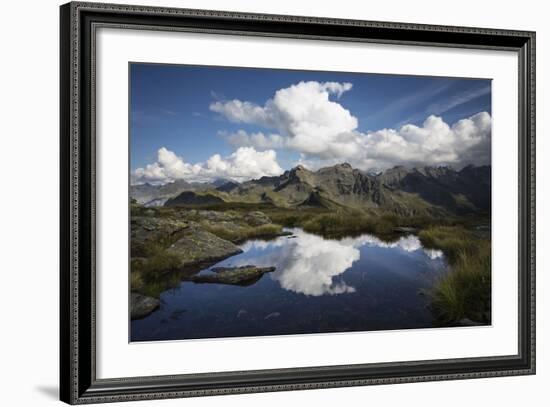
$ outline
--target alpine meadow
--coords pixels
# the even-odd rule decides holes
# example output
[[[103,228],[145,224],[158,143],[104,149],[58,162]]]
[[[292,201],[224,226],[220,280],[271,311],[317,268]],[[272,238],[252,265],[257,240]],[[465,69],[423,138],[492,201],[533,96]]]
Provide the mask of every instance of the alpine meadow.
[[[145,341],[449,327],[491,325],[491,79],[222,67],[132,63],[130,67],[130,171],[129,175],[130,247],[130,341]]]

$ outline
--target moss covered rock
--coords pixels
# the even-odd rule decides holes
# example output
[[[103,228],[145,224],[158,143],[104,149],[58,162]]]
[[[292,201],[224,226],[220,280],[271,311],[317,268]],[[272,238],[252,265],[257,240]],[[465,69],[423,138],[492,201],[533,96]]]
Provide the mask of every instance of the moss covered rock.
[[[247,286],[255,283],[266,273],[275,271],[275,267],[258,267],[251,265],[245,265],[247,266],[233,267],[218,267],[211,269],[212,273],[192,276],[191,280],[196,283],[210,283],[225,284]]]
[[[240,248],[229,241],[222,239],[211,233],[199,227],[192,227],[185,230],[179,239],[170,246],[165,253],[176,256],[179,260],[179,267],[183,268],[191,265],[210,264],[242,252]]]
[[[131,293],[131,320],[140,319],[145,317],[150,314],[160,306],[160,302],[159,299],[147,296],[137,293]]]

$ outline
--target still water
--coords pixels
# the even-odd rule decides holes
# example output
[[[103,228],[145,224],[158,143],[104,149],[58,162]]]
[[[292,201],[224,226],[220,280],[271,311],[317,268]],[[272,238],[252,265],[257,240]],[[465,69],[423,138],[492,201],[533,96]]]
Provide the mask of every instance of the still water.
[[[433,321],[428,302],[422,291],[430,288],[438,277],[447,270],[447,263],[441,251],[423,248],[418,238],[413,235],[403,236],[390,244],[368,234],[357,237],[331,240],[307,233],[299,229],[289,229],[294,235],[280,237],[272,241],[250,240],[241,246],[244,252],[218,263],[211,267],[252,265],[277,267],[274,272],[265,274],[257,283],[246,287],[218,284],[198,284],[186,281],[162,294],[160,308],[145,319],[131,321],[131,341],[143,341],[246,336],[340,332],[420,328],[433,327]],[[208,273],[208,268],[200,273]]]

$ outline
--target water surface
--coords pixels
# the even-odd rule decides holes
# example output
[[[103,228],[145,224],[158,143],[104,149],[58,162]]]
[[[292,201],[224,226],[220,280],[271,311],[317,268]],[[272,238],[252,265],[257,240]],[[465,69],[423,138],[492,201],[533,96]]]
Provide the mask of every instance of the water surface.
[[[403,236],[394,242],[388,243],[368,234],[357,237],[331,240],[307,233],[299,229],[289,229],[294,235],[281,237],[271,241],[249,241],[242,245],[243,252],[211,267],[252,265],[276,267],[276,271],[264,275],[257,283],[246,287],[217,284],[199,284],[184,281],[177,287],[161,294],[161,307],[146,318],[131,322],[131,341],[137,341],[315,333],[382,330],[432,327],[434,322],[428,306],[428,299],[420,293],[432,286],[437,277],[447,271],[447,263],[441,251],[423,248],[418,238],[413,235]],[[210,268],[200,272],[208,273]]]

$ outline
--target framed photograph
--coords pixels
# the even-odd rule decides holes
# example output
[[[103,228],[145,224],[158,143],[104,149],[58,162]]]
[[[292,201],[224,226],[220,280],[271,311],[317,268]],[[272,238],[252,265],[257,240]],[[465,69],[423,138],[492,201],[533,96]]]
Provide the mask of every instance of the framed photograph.
[[[503,30],[73,2],[61,6],[61,334],[61,400],[72,404],[534,374],[535,361],[535,32]]]

